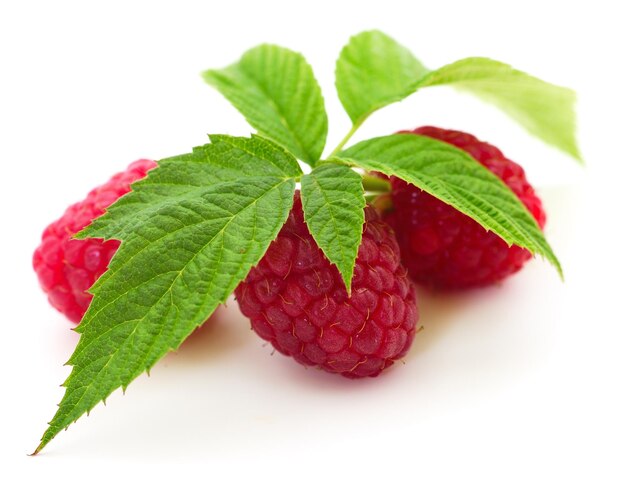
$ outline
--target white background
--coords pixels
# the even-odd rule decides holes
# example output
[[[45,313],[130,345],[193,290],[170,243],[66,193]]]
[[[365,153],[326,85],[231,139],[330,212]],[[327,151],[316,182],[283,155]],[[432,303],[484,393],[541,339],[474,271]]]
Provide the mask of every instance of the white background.
[[[2,327],[1,371],[0,476],[2,480],[128,480],[132,477],[220,480],[394,480],[624,480],[626,331],[624,308],[624,113],[623,24],[613,2],[384,1],[378,2],[71,2],[2,2],[0,8],[0,185]],[[123,396],[119,393],[56,438],[39,457],[29,457],[63,393],[59,385],[70,371],[63,366],[78,339],[70,324],[49,307],[32,271],[30,258],[43,228],[94,187],[138,157],[164,158],[206,142],[206,132],[245,135],[251,132],[239,114],[199,78],[200,70],[227,65],[248,48],[262,42],[279,43],[303,52],[312,64],[323,89],[330,118],[329,148],[335,145],[350,126],[333,90],[334,59],[350,35],[369,28],[381,28],[412,49],[427,66],[434,67],[472,54],[492,57],[579,92],[579,139],[588,166],[582,169],[567,157],[533,139],[496,110],[446,88],[426,90],[373,116],[354,140],[427,124],[467,130],[493,143],[523,165],[545,201],[549,217],[547,235],[565,267],[565,283],[540,259],[499,288],[448,297],[419,292],[424,329],[405,361],[377,379],[351,381],[309,369],[271,352],[251,331],[233,303],[198,334],[158,364],[150,378],[142,375]]]

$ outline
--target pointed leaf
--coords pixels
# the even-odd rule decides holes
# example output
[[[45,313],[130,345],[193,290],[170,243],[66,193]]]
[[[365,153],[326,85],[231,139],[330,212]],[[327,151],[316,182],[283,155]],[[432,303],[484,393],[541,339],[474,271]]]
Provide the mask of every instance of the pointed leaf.
[[[177,185],[178,195],[170,198],[159,193],[143,200],[139,220],[134,223],[116,223],[117,210],[114,206],[96,231],[123,240],[108,269],[91,290],[95,297],[77,330],[82,334],[78,345],[68,363],[74,367],[65,384],[66,391],[57,411],[37,450],[41,450],[50,440],[119,387],[126,388],[133,379],[150,368],[169,351],[174,350],[222,303],[259,260],[284,223],[292,205],[296,181],[288,176],[295,160],[283,151],[284,166],[264,158],[271,146],[265,139],[242,140],[219,137],[214,147],[206,146],[179,160],[163,163],[150,178],[137,184],[138,192],[145,186],[155,186],[154,180],[171,181]],[[252,177],[241,171],[238,177],[229,162],[234,160],[228,145],[246,146],[249,163],[265,175]],[[218,176],[216,180],[206,178],[207,166],[213,166]],[[124,202],[129,202],[138,193],[131,193]],[[179,162],[187,163],[185,169],[178,170]],[[122,217],[128,216],[128,212],[120,211]],[[202,157],[199,152],[211,153]]]
[[[336,64],[336,86],[339,97],[346,111],[355,125],[359,124],[374,111],[392,103],[403,99],[415,91],[414,82],[425,75],[428,71],[413,55],[410,51],[382,32],[375,30],[363,32],[352,37],[342,50]]]
[[[342,152],[337,160],[368,170],[380,172],[390,176],[396,176],[429,193],[474,219],[486,229],[494,232],[509,244],[514,244],[525,248],[548,259],[562,276],[560,264],[533,217],[516,195],[495,175],[465,152],[449,144],[428,137],[411,134],[397,134],[363,141]]]
[[[313,237],[326,256],[339,269],[349,294],[351,286],[351,282],[359,246],[361,242],[365,202],[361,176],[347,166],[335,164],[324,164],[313,169],[311,173],[302,178],[302,199],[305,221]]]
[[[252,49],[245,53],[239,62],[220,70],[208,70],[203,73],[204,80],[222,93],[245,117],[250,124],[261,134],[279,143],[297,157],[310,164],[314,164],[320,157],[325,145],[328,126],[327,116],[321,91],[310,66],[302,55],[285,48],[265,44]]]

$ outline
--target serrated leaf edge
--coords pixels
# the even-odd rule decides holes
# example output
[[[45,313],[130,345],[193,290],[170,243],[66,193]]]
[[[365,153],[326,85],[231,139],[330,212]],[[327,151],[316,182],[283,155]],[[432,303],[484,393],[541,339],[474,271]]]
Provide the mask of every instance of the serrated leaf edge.
[[[351,253],[343,254],[344,250],[342,246],[338,247],[342,250],[342,260],[351,259],[349,271],[343,272],[338,263],[331,260],[336,257],[332,254],[331,255],[318,240],[316,234],[308,227],[311,217],[314,216],[306,207],[308,203],[308,196],[303,196],[303,206],[304,218],[310,233],[326,257],[338,270],[341,276],[348,294],[351,295],[351,284],[357,257],[358,257],[358,250],[361,243],[362,235],[362,230],[365,223],[365,217],[363,213],[361,216],[361,228],[353,257]],[[319,183],[312,172],[305,177],[318,185],[320,191],[324,197],[328,206],[332,204],[324,193]],[[366,205],[363,192],[356,202],[361,201],[360,206],[362,212]],[[337,221],[335,217],[331,213],[331,221],[336,225]]]

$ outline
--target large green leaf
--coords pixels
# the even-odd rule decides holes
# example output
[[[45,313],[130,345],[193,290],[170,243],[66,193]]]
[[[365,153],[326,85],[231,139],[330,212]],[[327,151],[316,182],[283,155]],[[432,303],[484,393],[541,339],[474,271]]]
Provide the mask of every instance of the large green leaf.
[[[302,55],[285,48],[265,44],[247,51],[238,62],[220,70],[208,70],[203,73],[204,80],[217,89],[242,113],[250,124],[257,129],[259,133],[279,143],[299,158],[311,165],[318,161],[324,149],[328,127],[327,116],[321,91],[310,66]]]
[[[359,124],[374,111],[392,103],[403,99],[415,91],[414,82],[429,71],[413,56],[410,51],[382,32],[375,30],[363,32],[352,37],[342,50],[336,64],[336,86],[339,97],[346,111],[355,125]]]
[[[294,157],[272,141],[254,135],[250,138],[235,137],[223,135],[210,135],[211,144],[195,147],[192,152],[158,161],[159,169],[150,171],[147,178],[134,184],[132,192],[123,197],[107,210],[106,214],[93,221],[78,237],[114,238],[123,239],[127,227],[132,232],[145,215],[149,217],[161,208],[160,201],[172,201],[199,194],[209,186],[230,181],[267,176],[288,178],[300,176],[302,172]]]
[[[372,171],[380,172],[390,176],[396,176],[422,189],[471,217],[487,229],[494,232],[508,243],[524,247],[532,253],[540,254],[550,261],[562,276],[560,264],[532,215],[510,189],[496,176],[465,152],[449,144],[428,137],[411,134],[397,134],[363,141],[342,152],[338,157],[338,161]]]
[[[476,95],[482,99],[497,106],[518,122],[532,134],[569,154],[578,160],[582,160],[576,141],[576,118],[574,108],[576,97],[575,92],[570,89],[551,84],[516,69],[507,64],[486,58],[474,57],[457,61],[430,72],[414,83],[414,89],[430,86],[452,85]]]
[[[313,237],[326,256],[339,269],[349,294],[351,287],[351,281],[359,246],[361,242],[365,202],[361,176],[347,166],[335,164],[324,164],[313,169],[311,173],[302,178],[302,200],[305,220]]]
[[[106,272],[92,288],[94,298],[77,331],[81,333],[80,341],[68,363],[74,368],[64,384],[66,391],[57,411],[37,450],[41,450],[54,436],[120,387],[125,389],[132,380],[151,367],[169,351],[176,349],[190,333],[207,319],[218,305],[224,301],[262,256],[282,226],[292,206],[295,183],[293,176],[301,174],[294,158],[263,138],[240,139],[218,136],[215,143],[195,150],[192,154],[165,161],[144,180],[136,184],[135,190],[121,200],[92,228],[87,228],[82,236],[95,235],[122,239],[122,243]],[[133,206],[133,199],[141,199],[134,222],[130,222],[133,213],[122,206]],[[168,183],[174,184],[176,195],[168,198],[163,190]],[[244,162],[239,174],[231,156],[238,154]]]

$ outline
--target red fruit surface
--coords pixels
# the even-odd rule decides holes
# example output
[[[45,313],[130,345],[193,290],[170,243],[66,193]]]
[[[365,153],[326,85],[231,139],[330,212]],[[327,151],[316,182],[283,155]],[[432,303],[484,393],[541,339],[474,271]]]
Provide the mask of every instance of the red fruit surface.
[[[260,262],[235,291],[241,310],[251,321],[252,327],[261,338],[270,341],[278,352],[295,358],[298,362],[352,378],[375,376],[406,354],[415,336],[418,317],[414,289],[400,260],[399,248],[390,227],[380,220],[375,210],[369,206],[365,210],[366,221],[363,231],[363,240],[359,250],[352,283],[352,296],[349,298],[338,270],[327,259],[310,234],[304,221],[300,193],[296,193],[294,206],[284,226]]]
[[[48,226],[43,233],[41,243],[34,253],[33,266],[37,274],[41,287],[48,296],[50,304],[72,321],[79,323],[93,297],[87,291],[106,269],[110,260],[119,246],[119,241],[114,240],[104,241],[97,239],[76,240],[71,237],[91,223],[93,219],[103,214],[106,208],[130,190],[131,183],[145,176],[148,170],[156,167],[156,162],[149,160],[138,160],[129,165],[125,171],[116,174],[106,183],[92,190],[83,201],[71,205],[60,218]]]
[[[402,256],[402,260],[413,280],[421,284],[438,289],[465,289],[490,285],[500,281],[521,269],[525,262],[531,258],[531,254],[526,250],[517,246],[510,247],[494,233],[487,231],[472,219],[420,189],[397,178],[392,178],[391,198],[394,209],[383,213],[383,217],[395,230]],[[467,133],[427,126],[404,132],[431,137],[446,142],[466,151],[506,183],[528,209],[543,229],[546,219],[541,201],[527,180],[522,167],[505,157],[499,149]]]

